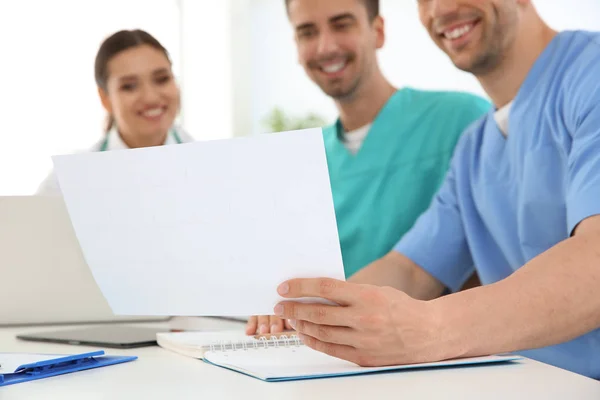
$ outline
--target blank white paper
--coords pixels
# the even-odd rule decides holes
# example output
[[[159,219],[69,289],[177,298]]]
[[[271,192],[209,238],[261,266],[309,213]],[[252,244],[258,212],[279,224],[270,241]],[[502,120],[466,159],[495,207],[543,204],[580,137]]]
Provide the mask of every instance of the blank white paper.
[[[53,156],[54,166],[69,214],[84,255],[96,281],[116,315],[243,315],[272,314],[274,305],[280,300],[275,288],[284,280],[303,277],[330,277],[344,280],[344,274],[322,135],[320,128],[284,133],[138,149]]]

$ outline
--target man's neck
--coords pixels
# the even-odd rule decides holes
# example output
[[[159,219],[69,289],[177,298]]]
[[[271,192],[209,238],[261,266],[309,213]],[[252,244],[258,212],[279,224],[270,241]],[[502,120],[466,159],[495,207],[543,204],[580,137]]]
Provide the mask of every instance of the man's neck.
[[[342,125],[346,131],[352,131],[368,124],[372,122],[380,111],[397,89],[392,86],[383,76],[378,70],[371,82],[362,82],[359,92],[354,95],[352,99],[344,100],[336,100],[336,104],[340,116],[340,120]]]
[[[514,99],[527,76],[536,61],[555,36],[557,32],[548,27],[543,21],[539,20],[537,24],[532,24],[535,28],[526,32],[519,32],[515,41],[499,66],[489,73],[477,77],[483,88],[490,97],[497,108],[500,108],[508,104]]]

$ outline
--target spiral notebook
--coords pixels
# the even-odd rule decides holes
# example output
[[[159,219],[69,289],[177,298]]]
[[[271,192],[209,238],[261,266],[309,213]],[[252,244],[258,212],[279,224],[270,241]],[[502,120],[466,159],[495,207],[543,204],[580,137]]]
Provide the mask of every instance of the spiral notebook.
[[[522,358],[514,355],[497,355],[481,357],[457,359],[431,363],[414,364],[379,367],[361,367],[353,363],[329,356],[311,349],[303,344],[293,333],[276,336],[251,337],[237,331],[232,332],[198,332],[158,333],[157,340],[159,346],[183,355],[201,359],[210,364],[237,372],[269,382],[324,378],[426,368],[455,367],[480,364],[509,363]]]

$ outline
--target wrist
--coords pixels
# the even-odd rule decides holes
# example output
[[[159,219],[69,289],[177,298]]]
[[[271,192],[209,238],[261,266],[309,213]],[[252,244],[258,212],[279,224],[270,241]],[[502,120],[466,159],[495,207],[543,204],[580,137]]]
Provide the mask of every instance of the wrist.
[[[436,358],[440,360],[467,357],[472,352],[469,346],[471,339],[468,335],[468,330],[463,329],[464,325],[462,316],[468,310],[458,310],[454,307],[450,307],[447,296],[426,302],[430,308],[431,320],[436,332]]]

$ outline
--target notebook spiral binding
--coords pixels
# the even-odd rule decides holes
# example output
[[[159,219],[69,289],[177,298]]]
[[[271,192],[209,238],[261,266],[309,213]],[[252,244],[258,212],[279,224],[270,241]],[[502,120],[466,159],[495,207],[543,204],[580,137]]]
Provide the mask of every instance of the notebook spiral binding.
[[[291,336],[283,335],[278,337],[272,336],[269,338],[262,336],[257,340],[232,342],[234,341],[229,341],[214,343],[209,346],[209,351],[241,351],[273,348],[286,347],[298,347],[304,345],[296,334],[289,335]]]

